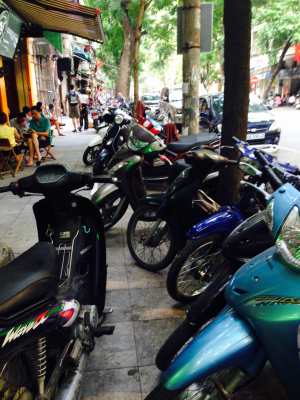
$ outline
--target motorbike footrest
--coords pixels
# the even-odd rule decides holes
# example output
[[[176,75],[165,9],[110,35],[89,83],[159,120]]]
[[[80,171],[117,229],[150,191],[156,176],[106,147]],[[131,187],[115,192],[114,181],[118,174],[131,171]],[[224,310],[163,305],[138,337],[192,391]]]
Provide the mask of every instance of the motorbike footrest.
[[[95,329],[94,333],[95,337],[100,337],[104,335],[112,335],[114,332],[115,328],[116,327],[112,325],[109,325],[105,326],[100,326]]]

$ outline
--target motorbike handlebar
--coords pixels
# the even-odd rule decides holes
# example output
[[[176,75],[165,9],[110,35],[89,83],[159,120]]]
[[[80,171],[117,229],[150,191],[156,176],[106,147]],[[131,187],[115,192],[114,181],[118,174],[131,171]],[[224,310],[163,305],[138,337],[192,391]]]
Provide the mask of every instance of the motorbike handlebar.
[[[258,161],[262,167],[263,172],[267,177],[273,189],[276,190],[281,186],[283,185],[283,182],[274,171],[272,166],[267,159],[264,154],[264,153],[259,150],[255,150],[254,153]]]
[[[57,191],[62,190],[65,192],[72,192],[73,190],[77,190],[86,186],[91,186],[95,183],[110,183],[117,184],[119,180],[115,177],[107,176],[93,176],[92,174],[88,174],[76,173],[68,172],[64,178],[55,182],[47,181],[46,179],[40,180],[34,175],[19,179],[18,181],[12,183],[8,186],[0,187],[0,193],[10,192],[21,197],[25,195],[25,193],[29,193],[49,195],[51,196],[57,193]]]

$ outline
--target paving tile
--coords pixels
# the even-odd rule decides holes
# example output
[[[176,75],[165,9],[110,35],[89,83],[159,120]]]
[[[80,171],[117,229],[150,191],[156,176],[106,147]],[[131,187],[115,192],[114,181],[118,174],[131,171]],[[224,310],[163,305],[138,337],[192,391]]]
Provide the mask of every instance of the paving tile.
[[[168,319],[173,318],[177,319],[179,318],[183,318],[185,314],[185,309],[174,304],[174,300],[169,297],[167,293],[166,289],[158,288],[145,288],[143,289],[130,289],[130,299],[132,307],[132,311],[133,319],[137,320]]]
[[[180,321],[175,319],[166,319],[164,320],[140,321],[134,321],[134,330],[135,338],[137,349],[137,357],[139,366],[147,366],[155,364],[155,358],[158,351],[162,345],[168,337],[177,327]]]
[[[160,372],[155,365],[150,365],[152,366],[139,367],[140,376],[141,384],[142,398],[144,398],[156,387],[159,382]]]
[[[127,310],[129,309],[131,305],[130,300],[129,290],[124,290],[120,289],[122,290],[108,290],[106,296],[106,305],[107,307],[111,307],[115,310]]]
[[[110,265],[108,268],[108,273],[107,290],[128,289],[128,281],[125,272],[121,268],[114,266]]]
[[[96,346],[90,357],[88,368],[89,371],[94,370],[99,370],[126,367],[136,367],[137,363],[133,326],[133,322],[125,322],[121,323],[116,323],[114,334],[110,336],[104,336],[98,339],[97,338]]]
[[[101,371],[88,372],[85,374],[81,394],[82,392],[81,400],[142,400],[140,392],[139,370],[135,368],[128,369],[127,367],[123,369],[117,369]]]
[[[167,270],[162,271],[157,273],[153,273],[142,269],[131,262],[129,266],[127,263],[126,269],[128,282],[130,289],[139,288],[146,288],[155,287],[166,288],[166,282]]]

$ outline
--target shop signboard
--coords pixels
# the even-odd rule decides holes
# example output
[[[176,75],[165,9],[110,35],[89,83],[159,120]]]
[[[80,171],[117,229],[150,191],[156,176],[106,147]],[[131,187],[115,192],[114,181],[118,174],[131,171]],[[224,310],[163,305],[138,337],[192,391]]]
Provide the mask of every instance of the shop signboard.
[[[22,21],[20,18],[1,1],[0,2],[0,55],[12,59],[14,56],[19,39],[21,29]]]

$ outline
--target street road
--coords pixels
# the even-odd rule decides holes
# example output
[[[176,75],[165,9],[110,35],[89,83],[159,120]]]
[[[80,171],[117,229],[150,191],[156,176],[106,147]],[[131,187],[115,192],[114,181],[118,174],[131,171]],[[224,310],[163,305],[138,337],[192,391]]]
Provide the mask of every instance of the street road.
[[[282,133],[280,143],[279,142],[280,150],[277,156],[283,161],[287,161],[298,164],[300,168],[300,111],[292,107],[285,107],[272,110],[272,111],[282,130]]]

